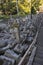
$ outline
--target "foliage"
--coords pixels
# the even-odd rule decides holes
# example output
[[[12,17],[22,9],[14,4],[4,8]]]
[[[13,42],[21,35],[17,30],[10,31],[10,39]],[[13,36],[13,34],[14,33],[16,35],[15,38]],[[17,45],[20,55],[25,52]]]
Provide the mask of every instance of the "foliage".
[[[40,2],[40,0],[32,0],[31,4],[32,3],[31,9],[31,13],[34,13],[32,14],[36,13],[37,10],[39,10]]]
[[[36,9],[35,11],[34,7],[31,8],[31,13],[34,14],[36,14]]]
[[[18,13],[21,15],[29,14],[31,11],[33,14],[36,13],[37,10],[39,10],[40,2],[41,1],[42,4],[42,0],[22,0],[18,0],[18,5],[17,3],[18,7],[18,11],[19,9]],[[16,3],[17,0],[0,0],[1,1],[0,6],[0,10],[2,13],[3,14],[8,15],[12,14],[13,15],[17,14],[17,10]]]

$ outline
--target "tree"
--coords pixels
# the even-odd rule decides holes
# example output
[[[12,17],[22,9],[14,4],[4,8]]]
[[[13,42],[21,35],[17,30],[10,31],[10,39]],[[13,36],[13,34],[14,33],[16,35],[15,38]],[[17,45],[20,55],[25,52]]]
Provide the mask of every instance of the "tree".
[[[39,10],[40,2],[40,0],[32,0],[31,5],[32,3],[31,8],[31,13],[34,13],[32,14],[36,13],[37,10]]]
[[[21,0],[23,1],[19,2],[19,7],[20,11],[21,11],[27,14],[28,13],[30,12],[30,8],[31,8],[30,4],[31,3],[26,0]]]
[[[27,14],[31,12],[32,13],[36,13],[37,10],[39,10],[40,2],[41,1],[43,0],[18,0],[18,4],[19,14],[23,13],[21,14]],[[17,13],[16,0],[1,0],[0,9],[2,10],[3,14],[7,14],[5,15],[9,14],[7,15],[12,14],[14,14],[12,15],[17,14]],[[31,3],[31,1],[32,1],[32,2]],[[32,6],[31,7],[31,5],[32,5]]]

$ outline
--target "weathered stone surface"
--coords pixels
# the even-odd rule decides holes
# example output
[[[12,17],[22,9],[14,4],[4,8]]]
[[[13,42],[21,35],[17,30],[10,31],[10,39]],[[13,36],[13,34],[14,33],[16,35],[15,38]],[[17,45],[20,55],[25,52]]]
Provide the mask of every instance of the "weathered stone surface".
[[[0,40],[0,48],[7,46],[6,40],[2,40],[4,39]]]
[[[15,64],[15,60],[7,57],[5,56],[0,56],[0,61],[1,63],[0,64],[3,65],[14,65]]]
[[[14,51],[16,51],[18,53],[22,54],[27,50],[28,46],[27,44],[17,44],[15,48],[14,47]]]
[[[12,59],[15,59],[17,62],[20,57],[20,54],[15,53],[14,51],[9,49],[8,51],[7,49],[4,55]]]
[[[7,28],[6,25],[7,24],[1,23],[0,24],[0,31],[2,28],[2,30]]]

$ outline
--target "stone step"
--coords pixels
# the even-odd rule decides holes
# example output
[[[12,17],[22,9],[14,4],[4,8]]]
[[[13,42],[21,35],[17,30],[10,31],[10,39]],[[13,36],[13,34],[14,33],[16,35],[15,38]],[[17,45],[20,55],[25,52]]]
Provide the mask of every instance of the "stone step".
[[[38,64],[43,65],[43,59],[42,58],[38,58],[36,56],[34,62]]]
[[[43,42],[42,44],[43,41],[40,41],[42,42],[38,44],[40,47],[43,46]]]
[[[39,54],[43,54],[43,50],[38,50],[37,53]]]
[[[34,61],[33,65],[41,65],[39,63],[35,63]]]
[[[41,58],[43,59],[43,53],[42,55],[38,54],[36,54],[36,57]]]

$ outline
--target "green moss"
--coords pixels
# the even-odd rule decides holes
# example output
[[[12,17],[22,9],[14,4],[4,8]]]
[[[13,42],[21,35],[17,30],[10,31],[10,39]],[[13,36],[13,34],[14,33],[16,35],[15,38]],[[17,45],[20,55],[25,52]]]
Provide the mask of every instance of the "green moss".
[[[0,15],[0,19],[8,19],[11,18],[7,15]]]

